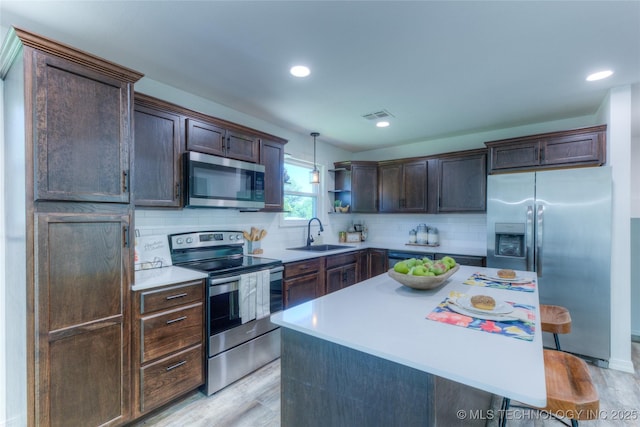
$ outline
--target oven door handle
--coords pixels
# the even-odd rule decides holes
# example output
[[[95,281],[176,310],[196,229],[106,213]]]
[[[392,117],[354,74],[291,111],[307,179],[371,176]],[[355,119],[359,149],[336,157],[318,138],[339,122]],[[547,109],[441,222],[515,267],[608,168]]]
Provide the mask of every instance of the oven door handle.
[[[239,281],[241,277],[242,276],[238,275],[236,276],[227,277],[216,279],[212,279],[209,281],[209,285],[212,286],[237,281]]]
[[[211,279],[209,282],[209,286],[213,286],[221,284],[240,280],[241,275],[237,275],[235,276],[227,277],[216,279]],[[279,272],[284,271],[284,267],[282,266],[278,266],[268,270],[271,273],[275,273]]]

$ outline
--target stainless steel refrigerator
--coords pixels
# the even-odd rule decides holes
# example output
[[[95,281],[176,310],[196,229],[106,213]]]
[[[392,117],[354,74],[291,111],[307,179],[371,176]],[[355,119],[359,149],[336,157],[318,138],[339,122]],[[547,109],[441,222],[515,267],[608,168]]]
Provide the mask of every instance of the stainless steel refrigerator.
[[[571,333],[558,336],[563,350],[590,358],[600,365],[606,366],[610,357],[610,296],[612,185],[610,166],[495,175],[488,176],[487,191],[487,266],[538,272],[540,303],[560,305],[569,309],[572,319]],[[545,346],[554,347],[552,335],[543,332]]]

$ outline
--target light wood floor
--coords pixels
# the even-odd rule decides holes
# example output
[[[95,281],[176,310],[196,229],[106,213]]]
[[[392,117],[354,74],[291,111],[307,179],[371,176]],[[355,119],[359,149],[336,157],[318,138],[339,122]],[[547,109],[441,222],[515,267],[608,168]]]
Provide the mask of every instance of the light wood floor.
[[[146,426],[163,427],[185,426],[194,427],[273,427],[280,426],[280,361],[279,359],[209,397],[199,392],[193,393],[177,403],[135,424],[136,427]],[[635,368],[635,374],[625,373],[609,369],[604,369],[590,365],[591,374],[600,395],[600,410],[610,419],[579,422],[585,427],[616,426],[640,426],[640,343],[632,343],[632,357]],[[560,422],[525,409],[514,408],[509,413],[508,427],[516,427],[561,426]],[[628,420],[620,420],[620,416],[628,416]]]

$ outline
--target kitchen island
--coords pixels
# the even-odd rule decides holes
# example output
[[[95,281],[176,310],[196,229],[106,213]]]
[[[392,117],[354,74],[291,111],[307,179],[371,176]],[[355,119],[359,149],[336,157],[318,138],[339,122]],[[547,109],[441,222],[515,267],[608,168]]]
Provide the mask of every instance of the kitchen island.
[[[546,406],[546,396],[537,286],[530,292],[467,285],[462,283],[476,272],[495,274],[495,269],[461,266],[457,272],[440,287],[427,291],[418,291],[406,287],[384,274],[273,315],[271,320],[282,327],[282,425],[421,425],[463,425],[484,424],[488,417],[498,415],[476,410],[489,409],[492,395],[503,396],[534,406]],[[533,330],[529,340],[427,319],[452,292],[466,295],[485,294],[501,301],[513,302],[531,307],[530,315],[535,316]],[[518,271],[518,276],[535,280],[534,273]]]

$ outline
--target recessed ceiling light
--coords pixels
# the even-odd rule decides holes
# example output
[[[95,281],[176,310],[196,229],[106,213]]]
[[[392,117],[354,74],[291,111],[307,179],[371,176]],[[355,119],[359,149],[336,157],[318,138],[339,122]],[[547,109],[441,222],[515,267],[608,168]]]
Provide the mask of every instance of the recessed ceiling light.
[[[388,127],[391,124],[387,121],[380,121],[376,123],[376,126],[380,128]]]
[[[585,79],[588,81],[595,81],[599,80],[604,79],[611,76],[614,72],[611,70],[604,70],[606,71],[602,71],[591,74]]]
[[[293,76],[298,77],[306,77],[310,74],[310,70],[308,67],[301,65],[296,65],[298,66],[293,66],[290,70],[290,72]]]

